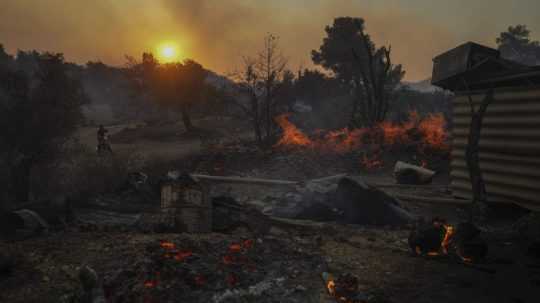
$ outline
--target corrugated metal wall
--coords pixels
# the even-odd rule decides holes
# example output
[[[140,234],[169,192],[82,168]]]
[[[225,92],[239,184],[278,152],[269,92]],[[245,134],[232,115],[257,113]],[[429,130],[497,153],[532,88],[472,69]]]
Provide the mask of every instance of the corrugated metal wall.
[[[489,200],[495,202],[516,202],[531,209],[540,210],[540,87],[522,89],[499,89],[495,91],[495,100],[488,108],[484,120],[480,143],[480,165],[483,173]],[[451,170],[451,186],[454,196],[469,199],[473,198],[465,158],[465,152],[471,116],[468,98],[466,94],[458,94],[453,102],[453,144]],[[485,96],[485,92],[472,92],[473,103],[477,106]]]

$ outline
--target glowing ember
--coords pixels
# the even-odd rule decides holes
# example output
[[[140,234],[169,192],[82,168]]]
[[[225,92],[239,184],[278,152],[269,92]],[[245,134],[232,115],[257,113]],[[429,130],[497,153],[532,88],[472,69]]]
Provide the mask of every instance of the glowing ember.
[[[145,288],[152,288],[156,287],[158,283],[157,282],[157,281],[152,280],[148,280],[146,281],[145,281],[143,285],[144,285]]]
[[[175,260],[178,261],[183,261],[188,258],[192,256],[194,254],[190,251],[180,251],[182,252],[178,252],[174,257]]]
[[[232,264],[234,263],[234,259],[233,257],[229,255],[226,255],[222,257],[222,262],[226,265]]]
[[[239,244],[233,244],[229,246],[229,251],[232,253],[237,253],[241,252],[242,248],[243,247]]]
[[[205,285],[207,280],[205,276],[200,274],[199,274],[195,276],[194,281],[197,286],[203,286]]]
[[[473,261],[473,259],[468,257],[460,256],[462,255],[458,254],[460,258],[461,258],[463,262],[468,263],[472,263]]]
[[[226,278],[227,285],[228,284],[230,287],[234,287],[238,282],[238,277],[233,273],[229,273]]]
[[[247,241],[246,239],[243,243],[244,248],[249,249],[253,247],[253,245],[254,241],[249,239]]]
[[[160,245],[162,248],[172,250],[170,249],[175,249],[175,247],[176,247],[174,243],[163,241],[162,242],[161,240]]]

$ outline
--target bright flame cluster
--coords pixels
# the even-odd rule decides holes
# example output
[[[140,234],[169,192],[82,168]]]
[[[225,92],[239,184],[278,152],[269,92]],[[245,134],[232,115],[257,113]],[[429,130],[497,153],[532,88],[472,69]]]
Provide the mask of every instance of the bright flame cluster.
[[[446,122],[443,114],[431,114],[421,119],[416,111],[411,111],[407,122],[397,123],[386,121],[380,123],[372,128],[363,128],[351,130],[347,128],[333,131],[316,130],[312,136],[307,135],[289,120],[290,114],[279,115],[275,120],[284,132],[275,147],[286,148],[303,148],[321,152],[343,154],[361,148],[365,143],[376,144],[390,148],[417,142],[419,153],[424,154],[426,149],[437,151],[447,151],[449,147],[447,144],[448,136],[445,128]],[[382,161],[375,155],[370,157],[364,156],[360,161],[365,168],[382,167]],[[418,142],[416,137],[420,137]]]

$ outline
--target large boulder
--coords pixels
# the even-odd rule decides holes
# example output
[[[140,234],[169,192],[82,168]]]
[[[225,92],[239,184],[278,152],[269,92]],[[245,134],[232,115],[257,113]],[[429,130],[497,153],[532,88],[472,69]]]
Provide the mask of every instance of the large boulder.
[[[401,206],[400,201],[380,189],[368,186],[361,178],[353,177],[345,177],[340,180],[336,190],[334,199],[336,208],[340,209],[343,213],[342,221],[351,224],[384,225],[397,226],[406,224],[411,222],[415,219],[410,213]]]
[[[297,219],[321,221],[335,221],[350,224],[379,225],[386,225],[397,226],[407,224],[413,220],[413,216],[401,206],[400,201],[383,191],[369,186],[359,177],[345,177],[336,182],[310,182],[296,189],[301,199],[297,200],[285,199],[288,203],[281,207],[274,208],[272,215],[280,217]]]

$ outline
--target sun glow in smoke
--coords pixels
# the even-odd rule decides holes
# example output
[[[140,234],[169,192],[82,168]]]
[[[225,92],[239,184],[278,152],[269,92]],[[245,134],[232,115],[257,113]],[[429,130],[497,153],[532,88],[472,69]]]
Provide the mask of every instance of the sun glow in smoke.
[[[178,44],[177,44],[173,42],[164,42],[157,47],[157,56],[160,62],[165,63],[167,63],[176,62],[180,60],[180,50]]]

